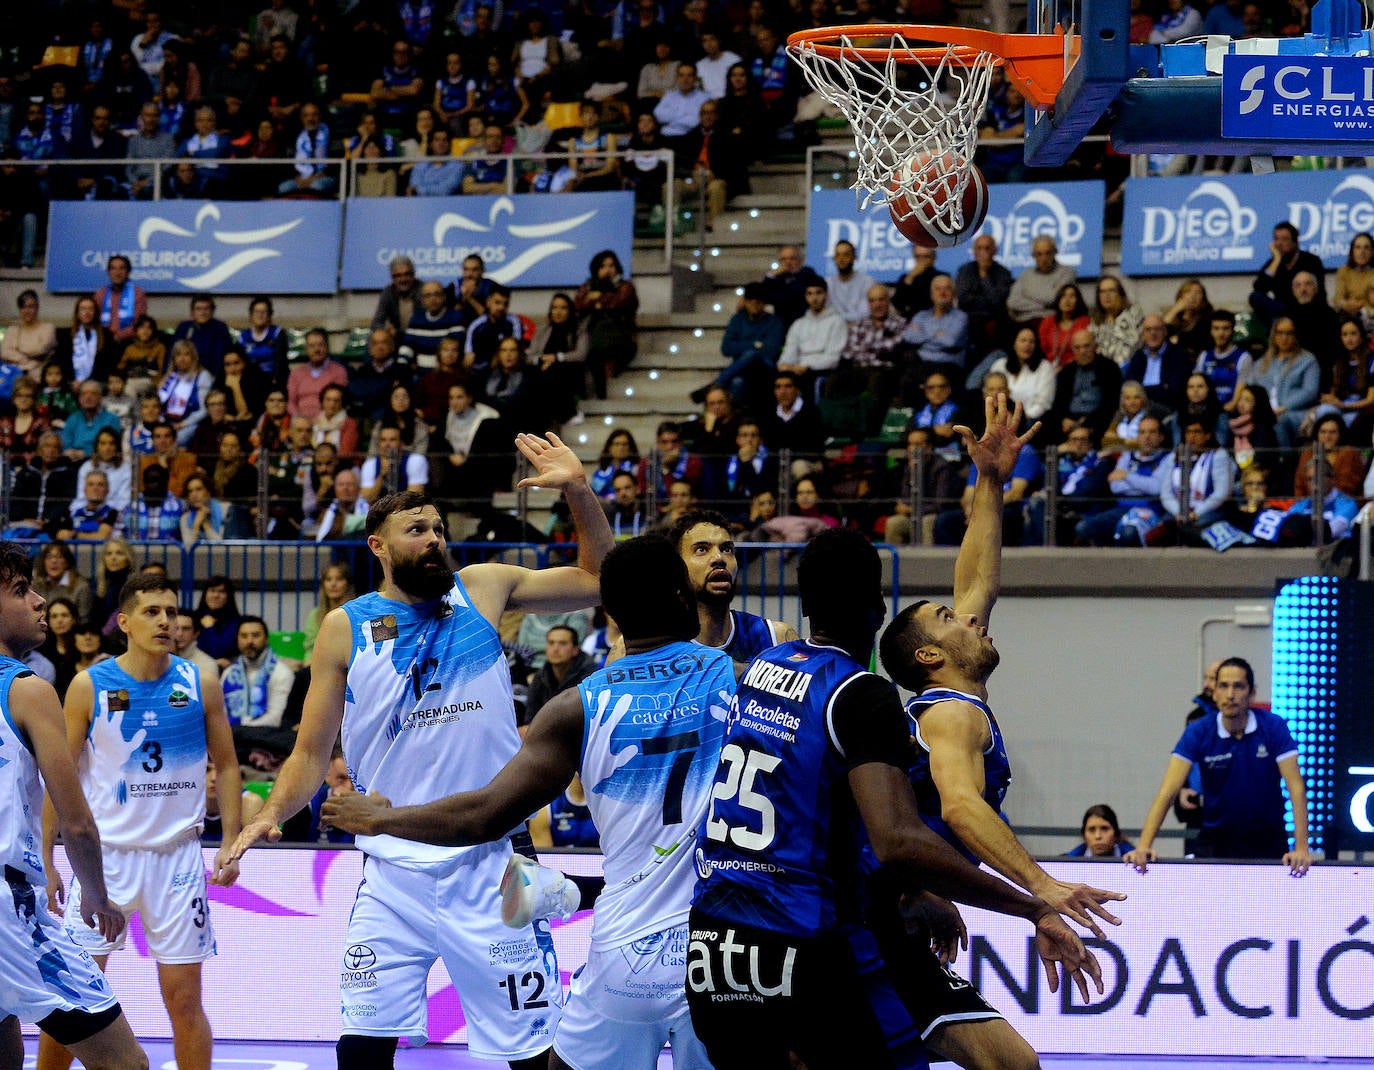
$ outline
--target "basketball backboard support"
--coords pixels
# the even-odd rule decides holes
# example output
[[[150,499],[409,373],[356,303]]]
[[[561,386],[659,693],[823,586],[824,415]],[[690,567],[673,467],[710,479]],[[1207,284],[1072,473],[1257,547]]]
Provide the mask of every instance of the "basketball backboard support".
[[[1028,31],[1035,34],[1064,34],[1064,77],[1051,110],[1036,112],[1026,128],[1025,163],[1036,166],[1055,166],[1065,162],[1119,94],[1129,75],[1129,36],[1130,0],[1038,0],[1028,6]]]
[[[1160,77],[1129,78],[1115,104],[1112,143],[1119,151],[1131,153],[1168,152],[1223,156],[1374,155],[1374,61],[1363,7],[1359,0],[1317,0],[1311,11],[1312,31],[1299,37],[1234,40],[1212,36],[1160,47]]]

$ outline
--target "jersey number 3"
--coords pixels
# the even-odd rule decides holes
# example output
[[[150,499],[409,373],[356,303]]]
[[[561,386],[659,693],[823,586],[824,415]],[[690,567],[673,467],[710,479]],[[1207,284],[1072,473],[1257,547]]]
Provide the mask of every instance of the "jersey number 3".
[[[729,842],[747,851],[762,851],[771,844],[776,835],[776,814],[772,801],[754,789],[754,780],[759,773],[770,774],[782,761],[781,757],[757,751],[745,752],[738,744],[729,744],[722,749],[721,762],[728,767],[725,780],[713,785],[711,811],[707,824],[707,838],[719,842]],[[717,801],[735,800],[740,810],[755,812],[759,818],[759,831],[743,825],[730,826],[725,819],[715,817]]]

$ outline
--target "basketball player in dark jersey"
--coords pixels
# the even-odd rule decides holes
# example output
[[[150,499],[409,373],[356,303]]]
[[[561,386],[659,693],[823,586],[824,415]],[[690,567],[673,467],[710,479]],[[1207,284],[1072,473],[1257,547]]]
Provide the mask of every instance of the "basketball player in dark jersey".
[[[1101,905],[1126,895],[1056,880],[1044,871],[1021,845],[999,811],[1012,777],[1001,730],[988,704],[987,681],[1000,658],[988,634],[988,621],[1000,589],[1003,478],[985,440],[975,440],[968,427],[955,428],[978,470],[970,521],[955,565],[954,608],[923,600],[904,609],[883,633],[879,649],[884,668],[895,682],[916,695],[906,706],[916,744],[916,761],[910,775],[922,819],[970,861],[984,863],[1101,938],[1097,917],[1115,925],[1121,922]],[[912,1016],[926,1015],[922,1035],[929,1050],[964,1067],[997,1070],[1039,1067],[1032,1047],[957,976],[935,969],[902,968],[900,960],[918,961],[893,914],[888,925],[875,924],[890,976],[907,982],[896,986]],[[985,400],[989,437],[997,427],[1004,438],[1014,437],[1022,416],[1020,406],[1008,413],[1004,395]],[[1039,425],[1016,439],[1024,447]],[[986,1010],[961,1003],[973,998]]]

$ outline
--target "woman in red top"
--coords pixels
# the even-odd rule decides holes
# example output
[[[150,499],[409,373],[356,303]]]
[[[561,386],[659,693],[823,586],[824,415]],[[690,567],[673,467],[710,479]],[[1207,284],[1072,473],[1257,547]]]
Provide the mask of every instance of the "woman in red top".
[[[1073,359],[1071,343],[1073,335],[1090,327],[1090,315],[1081,292],[1075,284],[1069,283],[1060,288],[1055,300],[1055,312],[1040,321],[1038,332],[1041,349],[1054,366],[1067,366]]]

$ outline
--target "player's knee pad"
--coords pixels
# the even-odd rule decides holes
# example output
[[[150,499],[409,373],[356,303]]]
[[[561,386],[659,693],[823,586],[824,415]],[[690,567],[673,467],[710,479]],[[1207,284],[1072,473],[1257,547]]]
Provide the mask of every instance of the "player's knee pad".
[[[398,1041],[397,1037],[380,1037],[346,1034],[340,1037],[336,1045],[337,1070],[386,1070],[393,1067]]]

